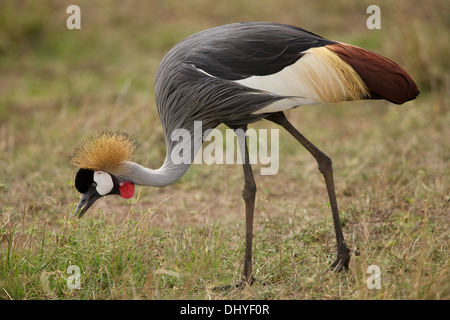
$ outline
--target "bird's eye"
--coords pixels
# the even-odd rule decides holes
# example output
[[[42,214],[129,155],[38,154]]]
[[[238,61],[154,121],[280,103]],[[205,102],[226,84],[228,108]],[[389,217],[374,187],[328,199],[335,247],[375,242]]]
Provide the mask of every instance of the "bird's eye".
[[[96,188],[97,187],[97,183],[96,182],[92,182],[91,185],[92,187]]]

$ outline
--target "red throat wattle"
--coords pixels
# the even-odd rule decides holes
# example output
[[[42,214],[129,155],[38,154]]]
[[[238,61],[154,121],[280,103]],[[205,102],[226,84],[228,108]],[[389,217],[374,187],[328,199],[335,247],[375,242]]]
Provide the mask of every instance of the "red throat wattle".
[[[126,199],[129,199],[133,197],[135,187],[133,183],[129,182],[121,182],[120,185],[120,196]]]

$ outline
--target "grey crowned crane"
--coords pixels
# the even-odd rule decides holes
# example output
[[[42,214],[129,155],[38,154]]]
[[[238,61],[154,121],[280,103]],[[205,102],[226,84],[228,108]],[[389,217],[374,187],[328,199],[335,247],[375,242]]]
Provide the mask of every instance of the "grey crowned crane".
[[[204,132],[223,123],[236,132],[245,132],[248,124],[263,119],[274,122],[285,129],[310,152],[317,162],[326,184],[336,236],[337,248],[337,257],[330,268],[336,271],[348,268],[351,252],[358,253],[348,247],[344,240],[334,186],[331,159],[303,136],[286,118],[284,111],[298,106],[366,99],[385,99],[396,104],[402,104],[417,97],[419,93],[416,85],[408,73],[392,61],[373,52],[351,45],[326,39],[298,27],[274,23],[260,22],[249,22],[224,25],[200,32],[185,39],[173,47],[162,60],[157,73],[155,85],[156,105],[165,136],[167,151],[165,161],[159,169],[153,170],[129,161],[135,149],[134,141],[122,133],[102,134],[88,140],[76,150],[72,163],[79,168],[75,178],[76,189],[83,194],[75,213],[81,217],[96,200],[103,196],[116,194],[128,199],[134,195],[134,185],[162,187],[172,184],[184,175],[192,162],[186,163],[173,160],[177,150],[191,150],[190,159],[193,160],[202,142]],[[244,154],[244,186],[242,194],[245,204],[246,223],[245,252],[242,278],[237,287],[253,283],[252,266],[252,244],[255,197],[257,189],[249,159],[246,134],[237,134],[237,139]],[[187,130],[193,139],[170,139],[172,132],[181,128]],[[201,121],[201,133],[196,135],[194,121]]]

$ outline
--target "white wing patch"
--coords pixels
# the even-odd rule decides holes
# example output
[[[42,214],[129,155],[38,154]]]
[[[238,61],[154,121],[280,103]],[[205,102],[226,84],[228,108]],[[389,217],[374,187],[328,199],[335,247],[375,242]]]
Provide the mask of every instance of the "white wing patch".
[[[276,102],[253,113],[262,113],[282,111],[301,105],[309,105],[323,103],[333,103],[345,100],[355,100],[364,96],[364,92],[363,88],[359,91],[359,87],[363,87],[364,84],[357,73],[353,70],[351,66],[338,57],[334,52],[324,47],[307,49],[301,58],[293,64],[274,74],[263,76],[252,76],[235,82],[253,89],[265,91],[271,94],[291,97]],[[354,92],[356,87],[358,92]]]
[[[302,105],[310,105],[322,103],[336,103],[340,101],[348,101],[361,99],[368,94],[368,90],[365,84],[354,69],[334,52],[325,47],[315,47],[304,51],[302,57],[294,63],[274,74],[261,76],[252,76],[244,79],[232,81],[246,87],[263,91],[273,95],[286,97],[262,108],[252,113],[254,114],[269,113],[287,110]],[[203,70],[192,66],[209,77],[215,77]]]

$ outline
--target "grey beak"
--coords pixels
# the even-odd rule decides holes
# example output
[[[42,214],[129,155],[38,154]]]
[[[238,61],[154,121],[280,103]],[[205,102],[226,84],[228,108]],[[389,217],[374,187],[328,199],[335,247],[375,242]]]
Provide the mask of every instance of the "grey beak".
[[[97,200],[101,197],[97,192],[95,189],[90,189],[85,193],[83,194],[82,198],[77,207],[75,211],[75,215],[79,214],[78,219],[80,219],[87,211],[92,205]]]

